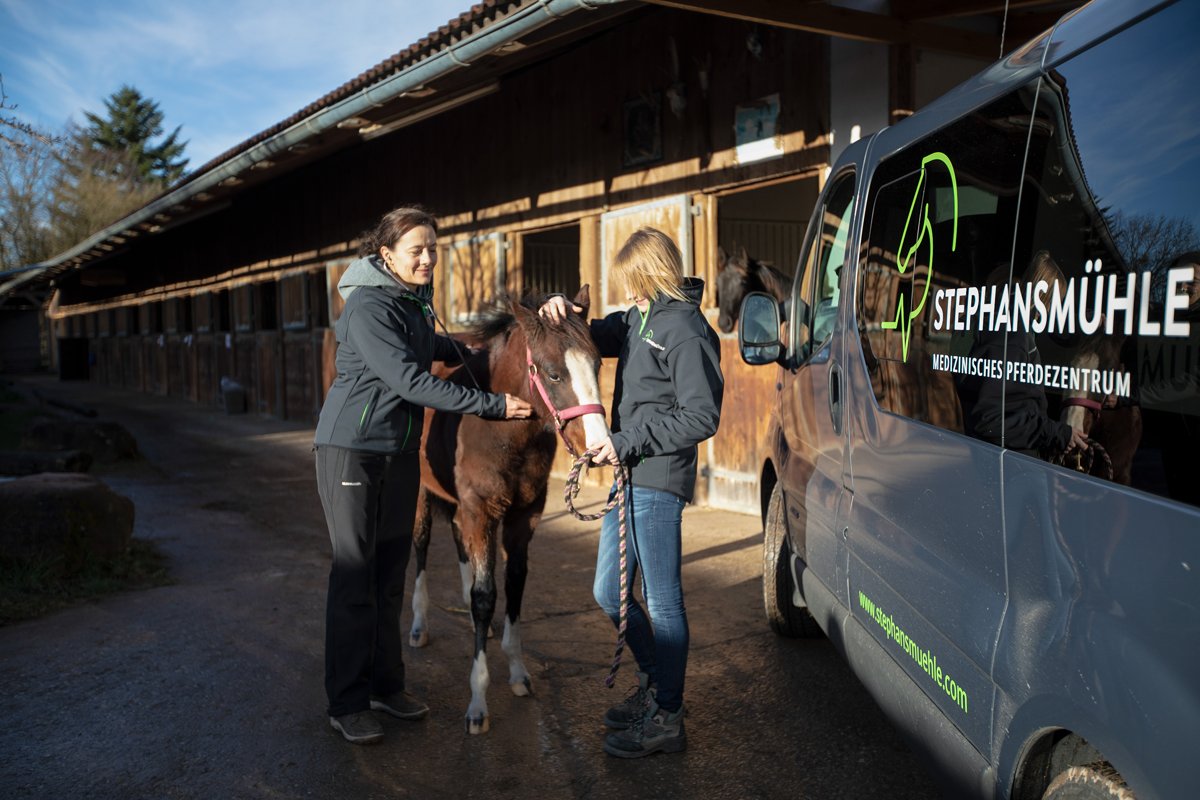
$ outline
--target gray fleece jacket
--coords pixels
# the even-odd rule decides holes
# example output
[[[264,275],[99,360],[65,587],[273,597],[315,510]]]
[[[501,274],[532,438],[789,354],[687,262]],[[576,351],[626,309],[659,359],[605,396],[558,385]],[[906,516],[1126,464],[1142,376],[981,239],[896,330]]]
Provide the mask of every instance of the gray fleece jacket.
[[[689,501],[693,498],[697,464],[697,445],[717,433],[723,397],[719,339],[699,309],[704,283],[700,279],[688,278],[683,288],[688,303],[662,296],[653,300],[644,317],[636,306],[590,323],[592,336],[603,357],[618,356],[613,403],[613,445],[622,462],[630,466],[632,484],[672,492]]]
[[[386,270],[377,256],[355,260],[340,279],[338,289],[347,302],[334,328],[338,345],[336,359],[337,375],[325,398],[313,443],[386,454],[417,451],[420,445],[425,407],[457,413],[474,414],[491,419],[505,418],[506,397],[446,382],[429,373],[432,361],[458,361],[457,352],[449,339],[436,333],[433,326],[431,287],[409,288]]]

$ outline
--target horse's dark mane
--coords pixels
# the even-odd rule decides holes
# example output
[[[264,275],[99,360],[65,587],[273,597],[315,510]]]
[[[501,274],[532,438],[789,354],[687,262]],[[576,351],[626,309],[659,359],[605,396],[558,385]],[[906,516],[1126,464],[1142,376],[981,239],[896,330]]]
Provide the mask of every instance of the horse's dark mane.
[[[497,302],[495,305],[485,310],[481,315],[466,331],[468,337],[481,343],[487,342],[500,336],[506,336],[516,323],[516,319],[512,312],[508,310],[507,305]]]
[[[781,300],[787,297],[789,288],[788,284],[790,280],[787,276],[768,263],[752,261],[754,275],[762,285],[764,290]]]
[[[589,349],[594,347],[587,324],[581,315],[571,314],[563,325],[553,327],[536,316],[539,303],[530,297],[524,297],[518,302],[521,306],[533,312],[538,323],[534,329],[527,331],[532,344],[540,343],[544,337],[551,334],[566,341],[567,347],[573,345]],[[479,316],[467,331],[468,337],[484,345],[500,337],[506,337],[517,325],[516,317],[510,309],[511,300],[506,296],[502,296]]]

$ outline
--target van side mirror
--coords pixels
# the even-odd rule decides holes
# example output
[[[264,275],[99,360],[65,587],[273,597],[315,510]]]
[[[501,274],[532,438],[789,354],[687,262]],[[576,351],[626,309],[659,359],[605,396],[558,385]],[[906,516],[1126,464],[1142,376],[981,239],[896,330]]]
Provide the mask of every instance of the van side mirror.
[[[780,340],[781,317],[779,303],[775,297],[761,292],[753,292],[746,295],[742,303],[739,315],[738,332],[739,351],[744,362],[751,365],[760,365],[777,362],[783,354],[783,347]]]

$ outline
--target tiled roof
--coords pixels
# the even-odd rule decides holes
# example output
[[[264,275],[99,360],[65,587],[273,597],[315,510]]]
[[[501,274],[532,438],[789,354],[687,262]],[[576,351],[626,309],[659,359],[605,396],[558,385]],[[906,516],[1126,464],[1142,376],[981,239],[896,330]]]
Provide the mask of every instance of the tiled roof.
[[[281,121],[245,140],[217,156],[190,173],[175,186],[181,186],[239,154],[283,131],[312,115],[404,69],[474,33],[509,13],[513,9],[529,4],[530,0],[484,0],[406,48],[370,68]]]

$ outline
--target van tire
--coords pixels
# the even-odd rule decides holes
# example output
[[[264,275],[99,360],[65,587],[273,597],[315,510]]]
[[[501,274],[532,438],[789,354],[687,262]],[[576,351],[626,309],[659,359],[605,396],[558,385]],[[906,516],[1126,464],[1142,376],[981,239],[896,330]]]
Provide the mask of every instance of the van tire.
[[[794,585],[790,565],[790,550],[787,539],[782,492],[777,484],[771,492],[764,528],[763,575],[763,590],[764,606],[768,623],[777,634],[792,638],[810,638],[821,634],[820,628],[806,607],[797,607],[792,602]]]
[[[1050,784],[1042,796],[1042,800],[1136,800],[1135,796],[1115,769],[1106,763],[1101,762],[1080,766],[1073,766],[1058,775]]]

